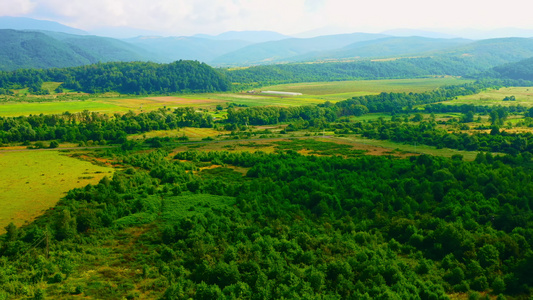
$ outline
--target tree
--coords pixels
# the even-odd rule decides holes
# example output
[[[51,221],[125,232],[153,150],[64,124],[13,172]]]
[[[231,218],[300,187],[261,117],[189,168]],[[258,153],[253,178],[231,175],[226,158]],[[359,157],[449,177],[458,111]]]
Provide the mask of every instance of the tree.
[[[13,241],[17,239],[18,235],[18,231],[16,225],[12,222],[7,226],[5,228],[7,241]]]
[[[59,147],[59,143],[58,142],[54,140],[55,141],[51,141],[49,147],[50,148],[55,148]]]
[[[68,209],[64,209],[56,218],[56,239],[61,240],[72,238],[76,233],[76,222],[75,218],[71,217],[70,211]]]
[[[471,111],[469,111],[463,115],[462,121],[463,123],[467,123],[474,122],[474,112],[470,110]]]

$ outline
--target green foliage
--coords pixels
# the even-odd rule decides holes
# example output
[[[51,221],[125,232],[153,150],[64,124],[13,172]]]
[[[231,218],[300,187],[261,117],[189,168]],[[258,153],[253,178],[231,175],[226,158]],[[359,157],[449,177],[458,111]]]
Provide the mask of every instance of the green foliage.
[[[296,82],[338,81],[343,80],[366,79],[403,78],[411,78],[434,75],[465,75],[480,71],[485,68],[462,58],[444,57],[433,58],[424,57],[422,58],[408,58],[384,61],[363,60],[352,62],[340,62],[308,64],[279,64],[264,66],[257,66],[239,69],[226,70],[225,74],[231,82],[247,86],[267,85]]]
[[[59,69],[37,70],[20,70],[9,72],[0,72],[0,82],[4,88],[14,88],[29,87],[30,92],[34,94],[44,94],[50,92],[41,88],[43,81],[63,82],[60,88],[67,88],[75,91],[91,93],[118,92],[125,94],[163,94],[180,92],[184,93],[226,91],[230,90],[230,85],[223,75],[207,65],[201,62],[180,60],[169,64],[160,64],[144,62],[118,62],[100,63],[92,65]]]
[[[178,108],[173,111],[164,109],[138,114],[131,112],[121,115],[110,116],[86,110],[80,113],[73,113],[66,112],[60,115],[40,115],[24,117],[0,117],[0,142],[37,141],[44,146],[43,140],[53,140],[51,146],[59,145],[56,140],[70,142],[81,142],[92,141],[98,144],[106,144],[107,142],[123,144],[123,150],[132,150],[137,146],[137,142],[126,139],[127,134],[141,133],[156,130],[174,129],[187,126],[208,128],[213,127],[213,120],[209,114],[197,112],[191,107]],[[150,143],[161,140],[151,140]]]
[[[14,288],[17,283],[34,287],[40,282],[48,281],[47,296],[67,297],[77,284],[87,297],[106,298],[134,297],[142,292],[150,297],[168,299],[282,298],[367,299],[446,299],[448,293],[467,293],[474,299],[482,293],[502,293],[519,297],[530,295],[532,252],[531,214],[533,177],[523,166],[509,165],[490,157],[479,155],[480,163],[422,155],[406,159],[365,156],[346,158],[339,156],[305,156],[297,154],[291,147],[323,147],[320,143],[287,143],[276,153],[182,151],[169,158],[170,152],[161,149],[132,153],[110,150],[104,155],[127,167],[97,184],[72,190],[56,207],[12,240],[4,239],[0,251],[0,290],[12,297],[24,297],[22,291]],[[55,234],[50,238],[54,248],[46,260],[44,247],[33,249],[35,255],[14,260],[20,249],[29,249],[41,236],[36,228],[46,223]],[[227,166],[198,172],[198,166],[209,166],[214,163]],[[234,167],[249,169],[244,177],[228,170]],[[83,274],[94,269],[96,274],[87,281]],[[70,282],[72,289],[57,289]],[[31,264],[35,273],[23,272]]]
[[[102,37],[73,35],[53,32],[51,31],[24,31],[5,29],[0,30],[0,40],[3,46],[0,50],[0,59],[2,63],[0,70],[4,71],[8,71],[25,68],[43,69],[50,68],[61,68],[92,64],[100,62],[121,61],[136,61],[145,59],[144,55],[129,45],[120,41]]]

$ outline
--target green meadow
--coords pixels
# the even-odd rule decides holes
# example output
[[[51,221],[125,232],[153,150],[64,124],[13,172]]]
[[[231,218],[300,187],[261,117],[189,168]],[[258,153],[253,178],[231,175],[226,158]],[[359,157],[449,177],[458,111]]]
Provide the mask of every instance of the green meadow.
[[[533,87],[505,87],[497,90],[492,89],[473,95],[465,96],[461,96],[454,100],[445,102],[445,104],[453,105],[472,104],[494,106],[492,105],[511,106],[520,105],[529,107],[533,106]],[[506,97],[510,97],[515,96],[516,101],[502,101]]]
[[[304,94],[297,97],[311,97],[309,98],[325,101],[338,101],[357,96],[376,94],[383,92],[422,92],[432,90],[442,86],[469,83],[474,80],[466,80],[454,77],[447,77],[439,78],[402,79],[380,80],[367,80],[347,81],[325,82],[315,82],[277,85],[264,87],[257,91],[275,90],[273,91],[296,92]]]
[[[217,105],[226,106],[230,103],[249,106],[294,106],[319,104],[328,101],[334,102],[344,100],[356,96],[376,94],[383,92],[422,92],[435,89],[441,86],[466,83],[472,81],[453,77],[444,77],[442,78],[400,79],[388,80],[373,80],[322,82],[288,84],[269,86],[258,89],[253,93],[242,92],[236,93],[215,93],[174,95],[170,96],[154,96],[102,95],[91,97],[85,100],[75,100],[80,96],[74,93],[70,101],[58,101],[51,98],[43,102],[20,102],[16,101],[0,103],[0,116],[15,116],[35,114],[58,114],[68,111],[72,113],[79,112],[86,110],[112,114],[130,111],[138,112],[154,110],[161,108],[173,108],[189,106],[210,110],[214,110]],[[259,92],[269,90],[303,93],[303,95],[299,96],[264,95]],[[56,87],[57,83],[45,83],[46,88],[51,89]]]
[[[473,151],[464,151],[453,149],[445,148],[441,149],[437,149],[436,147],[424,145],[398,143],[387,140],[380,140],[368,139],[356,136],[352,136],[348,137],[339,137],[339,139],[345,140],[354,143],[359,143],[368,145],[393,149],[404,152],[409,152],[419,154],[426,154],[435,156],[450,157],[454,155],[462,155],[464,160],[468,161],[472,161],[476,158],[477,152]]]
[[[105,176],[112,177],[113,169],[109,167],[97,166],[85,161],[70,157],[59,151],[26,150],[24,151],[0,151],[0,192],[0,230],[0,234],[4,233],[4,229],[11,221],[18,227],[40,215],[46,210],[54,206],[65,193],[73,188],[82,187],[88,184],[96,184]]]
[[[94,100],[88,100],[84,101],[59,101],[49,102],[27,103],[23,103],[19,102],[15,103],[0,103],[0,116],[13,116],[47,114],[60,114],[67,111],[72,112],[80,112],[84,110],[103,112],[121,112],[119,111],[127,112],[128,110],[112,104],[104,103]]]

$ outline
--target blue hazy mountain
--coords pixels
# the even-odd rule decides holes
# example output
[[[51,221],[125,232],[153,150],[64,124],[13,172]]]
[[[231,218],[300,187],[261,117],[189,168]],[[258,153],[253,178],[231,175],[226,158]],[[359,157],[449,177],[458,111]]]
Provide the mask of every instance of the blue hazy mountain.
[[[40,30],[60,32],[74,34],[83,35],[88,33],[84,31],[76,28],[75,28],[64,25],[57,22],[21,17],[13,17],[5,16],[0,18],[0,29],[28,30]]]

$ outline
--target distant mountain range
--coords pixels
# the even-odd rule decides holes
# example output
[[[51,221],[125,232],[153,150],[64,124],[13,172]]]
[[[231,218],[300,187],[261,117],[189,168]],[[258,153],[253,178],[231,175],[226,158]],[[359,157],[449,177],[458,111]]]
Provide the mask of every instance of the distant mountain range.
[[[0,18],[0,29],[28,30],[42,30],[60,32],[80,35],[89,34],[82,30],[64,25],[57,22],[21,17],[14,17],[4,16]]]
[[[241,40],[246,41],[252,43],[261,43],[265,42],[283,40],[283,39],[292,38],[289,36],[280,34],[280,33],[269,31],[228,31],[230,32],[225,32],[218,35],[212,35],[200,34],[194,35],[194,37],[217,40]]]
[[[0,29],[0,70],[13,70],[23,68],[51,68],[79,66],[101,62],[124,61],[135,61],[150,60],[150,55],[142,49],[122,41],[113,39],[93,36],[75,35],[57,32],[20,31],[7,29]]]
[[[229,52],[232,52],[251,44],[251,42],[242,40],[226,40],[210,39],[195,37],[168,37],[145,36],[122,40],[141,48],[148,52],[153,53],[152,61],[170,62],[182,59],[185,60],[196,60],[204,62],[210,62],[214,59]]]
[[[295,38],[269,31],[232,31],[213,36],[209,35],[199,35],[184,37],[139,36],[134,38],[118,39],[90,35],[86,32],[54,22],[22,18],[0,17],[0,28],[12,27],[14,29],[0,29],[0,70],[12,70],[20,68],[45,68],[77,66],[99,62],[122,61],[141,61],[170,62],[178,60],[197,60],[214,66],[225,67],[289,63],[396,59],[412,57],[422,57],[450,59],[487,69],[503,64],[516,62],[533,56],[533,38],[503,38],[479,40],[470,40],[436,32],[406,29],[392,30],[381,34],[367,33],[337,34],[306,38]]]
[[[253,65],[269,63],[292,62],[297,61],[293,58],[302,55],[306,53],[332,50],[344,47],[354,43],[377,39],[386,37],[387,35],[362,33],[347,34],[322,36],[311,38],[292,38],[276,41],[272,41],[250,45],[235,51],[223,55],[210,62],[215,65]]]

